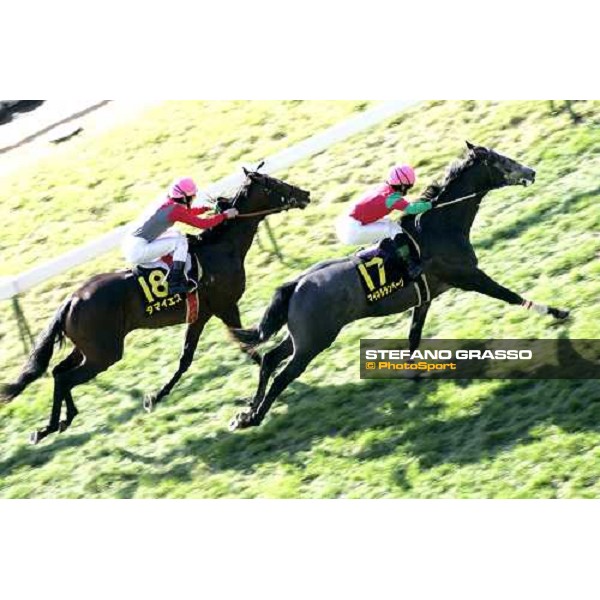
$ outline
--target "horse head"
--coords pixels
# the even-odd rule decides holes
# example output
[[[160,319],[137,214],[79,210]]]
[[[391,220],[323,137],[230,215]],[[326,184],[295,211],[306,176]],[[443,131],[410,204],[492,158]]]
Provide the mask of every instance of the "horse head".
[[[235,206],[241,214],[259,212],[267,214],[271,212],[278,212],[295,208],[304,209],[310,202],[310,192],[260,172],[261,165],[254,171],[243,169],[246,176],[246,181],[242,189],[234,201]]]
[[[469,155],[474,161],[484,165],[487,169],[490,182],[490,189],[496,189],[507,186],[521,185],[526,186],[534,183],[536,174],[534,170],[522,164],[491,149],[482,146],[478,146],[466,141]]]

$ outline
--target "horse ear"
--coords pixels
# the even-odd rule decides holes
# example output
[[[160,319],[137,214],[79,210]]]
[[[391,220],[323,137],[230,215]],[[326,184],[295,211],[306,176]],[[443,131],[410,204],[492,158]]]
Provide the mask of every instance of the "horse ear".
[[[485,147],[475,145],[466,140],[466,143],[469,153],[475,156],[483,159],[488,156],[489,150]]]
[[[249,171],[244,167],[242,167],[242,169],[245,175],[248,176],[250,172],[251,171]]]

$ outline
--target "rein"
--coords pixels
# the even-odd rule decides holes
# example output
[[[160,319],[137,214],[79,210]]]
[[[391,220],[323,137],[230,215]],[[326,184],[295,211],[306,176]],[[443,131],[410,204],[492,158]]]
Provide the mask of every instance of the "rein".
[[[270,209],[259,211],[248,213],[238,214],[236,219],[245,218],[249,218],[259,216],[276,213],[281,212],[288,210],[289,207],[278,208]]]
[[[444,202],[439,204],[436,203],[432,208],[439,208],[450,205],[470,199],[476,197],[477,195],[484,194],[491,190],[492,188],[488,190],[484,191],[470,194],[456,199],[448,202]],[[489,165],[487,159],[482,161],[486,168],[491,182],[492,178],[492,173]]]
[[[249,218],[271,214],[272,214],[288,210],[290,206],[285,205],[280,207],[247,213],[239,214],[237,215],[236,219],[245,218]],[[232,208],[236,208],[236,205],[239,200],[244,189],[243,185],[238,191],[235,196],[231,204]],[[272,190],[267,187],[268,193],[269,195]],[[265,163],[261,163],[258,168],[259,168]]]
[[[451,201],[438,204],[436,204],[432,207],[435,209],[440,208],[454,204],[475,197],[481,193],[482,192],[477,192],[479,193],[473,193],[469,195],[461,197],[457,199]]]
[[[451,201],[446,202],[439,204],[435,204],[432,208],[434,209],[441,208],[467,200],[475,197],[481,194],[483,192],[476,192],[478,193],[473,193],[456,199]],[[415,225],[418,231],[421,231],[421,216],[426,213],[421,213],[416,216],[415,221]]]

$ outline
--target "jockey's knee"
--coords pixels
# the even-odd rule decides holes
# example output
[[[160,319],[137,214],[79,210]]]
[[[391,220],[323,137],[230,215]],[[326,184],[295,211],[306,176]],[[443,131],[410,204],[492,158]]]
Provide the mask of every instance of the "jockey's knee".
[[[345,215],[337,220],[335,229],[338,240],[343,244],[350,245],[356,245],[359,241],[361,233],[361,224],[351,217]]]
[[[180,262],[186,262],[188,251],[188,243],[186,235],[181,235],[181,237],[177,240],[173,254],[173,260]]]

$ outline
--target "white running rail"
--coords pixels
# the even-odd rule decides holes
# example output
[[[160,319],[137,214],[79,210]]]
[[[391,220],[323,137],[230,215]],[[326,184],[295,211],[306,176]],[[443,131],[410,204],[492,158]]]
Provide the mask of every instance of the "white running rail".
[[[338,142],[342,141],[391,117],[417,102],[417,100],[396,100],[383,102],[368,110],[329,128],[266,159],[261,171],[269,174],[288,167],[301,160],[324,150]],[[125,234],[128,226],[122,226],[91,242],[76,248],[58,257],[15,276],[0,278],[0,300],[10,299],[51,278],[91,260],[117,247]],[[240,168],[239,172],[224,178],[205,188],[206,195],[217,196],[240,186],[245,180]],[[254,169],[259,163],[244,166]]]

